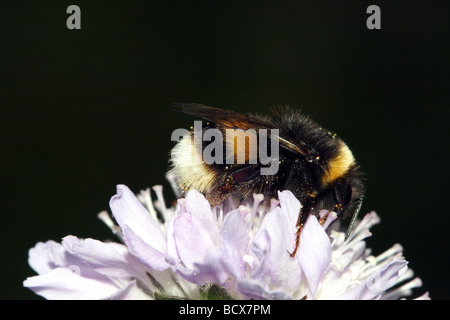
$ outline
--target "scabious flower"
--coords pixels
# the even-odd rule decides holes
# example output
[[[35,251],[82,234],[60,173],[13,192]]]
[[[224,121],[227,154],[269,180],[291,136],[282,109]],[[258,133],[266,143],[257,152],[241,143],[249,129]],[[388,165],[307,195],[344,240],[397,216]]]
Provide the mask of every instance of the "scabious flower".
[[[413,288],[422,286],[419,278],[412,279],[413,273],[402,255],[402,247],[397,244],[378,256],[372,255],[364,240],[372,234],[368,230],[381,219],[373,212],[366,214],[354,229],[348,240],[344,242],[345,234],[334,229],[330,224],[336,217],[336,213],[323,210],[318,217],[310,216],[302,230],[299,248],[294,259],[289,254],[295,246],[295,227],[301,204],[290,191],[279,192],[277,200],[272,200],[269,205],[262,206],[263,197],[259,194],[241,201],[231,198],[213,209],[204,196],[195,190],[189,191],[184,198],[178,200],[176,207],[166,207],[160,186],[153,187],[158,200],[153,203],[149,188],[136,196],[126,185],[117,185],[117,194],[110,200],[110,208],[117,225],[105,210],[98,215],[108,225],[121,241],[120,243],[78,238],[69,234],[61,243],[50,241],[39,243],[29,251],[29,264],[39,274],[24,280],[24,286],[47,299],[272,299],[399,299],[410,295]],[[420,299],[429,298],[426,292]]]

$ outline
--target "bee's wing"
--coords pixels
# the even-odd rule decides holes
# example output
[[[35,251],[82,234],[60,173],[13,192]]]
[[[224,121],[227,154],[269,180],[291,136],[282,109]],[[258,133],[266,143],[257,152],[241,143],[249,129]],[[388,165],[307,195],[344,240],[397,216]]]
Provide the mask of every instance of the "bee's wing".
[[[252,128],[255,129],[279,129],[269,122],[232,111],[208,106],[200,104],[190,103],[172,103],[171,105],[175,111],[199,117],[210,121],[225,129],[235,129],[237,128],[245,130]],[[279,140],[281,147],[289,151],[305,156],[311,156],[311,150],[306,146],[302,144],[296,143],[284,137],[283,137],[282,128],[280,131]]]
[[[244,130],[252,128],[257,129],[276,129],[271,123],[242,114],[233,111],[192,103],[174,103],[170,105],[173,106],[174,110],[183,113],[199,117],[215,123],[220,127],[234,129],[238,128]]]

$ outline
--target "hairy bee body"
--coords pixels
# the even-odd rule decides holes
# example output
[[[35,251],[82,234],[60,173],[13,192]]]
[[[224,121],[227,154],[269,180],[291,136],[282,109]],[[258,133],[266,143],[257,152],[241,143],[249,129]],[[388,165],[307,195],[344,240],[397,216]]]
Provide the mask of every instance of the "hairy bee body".
[[[254,193],[261,193],[267,198],[276,198],[278,191],[289,190],[302,202],[302,211],[299,215],[297,241],[293,256],[297,249],[301,228],[310,214],[317,214],[322,209],[334,211],[340,216],[353,215],[347,233],[347,237],[358,213],[363,197],[362,174],[348,146],[336,135],[323,128],[298,111],[287,107],[281,107],[273,110],[272,116],[249,116],[227,110],[195,104],[173,104],[177,111],[199,117],[208,121],[201,131],[205,132],[209,129],[216,129],[225,134],[227,129],[252,130],[256,133],[275,129],[279,132],[278,169],[275,175],[262,175],[259,170],[266,165],[251,160],[248,147],[252,142],[258,143],[261,138],[255,134],[247,137],[245,148],[233,147],[235,159],[242,153],[247,162],[237,164],[217,163],[193,162],[194,156],[200,156],[207,146],[205,142],[195,145],[193,131],[176,145],[172,154],[174,164],[171,170],[177,177],[183,190],[196,189],[205,194],[212,205],[219,204],[232,194],[245,197]],[[227,148],[225,143],[223,151]]]

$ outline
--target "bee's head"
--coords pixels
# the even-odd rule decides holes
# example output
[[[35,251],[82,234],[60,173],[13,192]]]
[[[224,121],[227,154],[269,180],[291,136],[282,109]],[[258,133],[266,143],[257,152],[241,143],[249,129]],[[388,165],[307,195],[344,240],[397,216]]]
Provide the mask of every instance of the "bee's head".
[[[315,202],[315,212],[319,212],[320,210],[324,209],[336,212],[340,218],[344,218],[351,217],[351,219],[347,229],[346,238],[348,238],[352,228],[353,224],[356,219],[362,204],[364,193],[363,186],[360,173],[357,166],[352,166],[348,173],[342,178],[335,181],[317,195]]]

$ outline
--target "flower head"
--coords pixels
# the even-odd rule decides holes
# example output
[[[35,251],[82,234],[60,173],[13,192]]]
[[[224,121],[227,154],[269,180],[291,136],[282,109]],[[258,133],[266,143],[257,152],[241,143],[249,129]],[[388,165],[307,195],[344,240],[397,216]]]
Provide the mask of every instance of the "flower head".
[[[396,245],[380,255],[373,256],[363,240],[371,235],[368,229],[380,221],[374,211],[363,218],[346,242],[344,233],[335,230],[329,225],[336,217],[336,213],[323,210],[318,218],[310,216],[302,230],[298,252],[293,259],[289,254],[295,244],[295,225],[301,205],[290,191],[279,192],[277,200],[272,200],[269,206],[262,206],[263,196],[257,195],[239,202],[232,198],[213,209],[203,195],[193,189],[177,202],[176,207],[166,208],[160,187],[154,187],[158,200],[153,203],[148,188],[136,197],[130,189],[120,184],[110,202],[110,207],[117,226],[106,212],[98,214],[123,243],[108,242],[67,236],[59,243],[52,241],[37,244],[29,253],[29,264],[39,275],[28,278],[23,285],[47,299],[140,299],[177,298],[198,299],[212,297],[246,299],[396,299],[410,295],[412,288],[422,286],[419,278],[407,282],[413,275],[402,255],[402,246]]]

